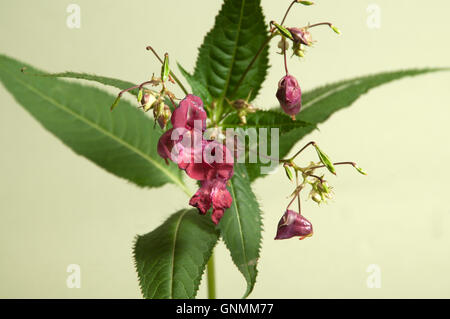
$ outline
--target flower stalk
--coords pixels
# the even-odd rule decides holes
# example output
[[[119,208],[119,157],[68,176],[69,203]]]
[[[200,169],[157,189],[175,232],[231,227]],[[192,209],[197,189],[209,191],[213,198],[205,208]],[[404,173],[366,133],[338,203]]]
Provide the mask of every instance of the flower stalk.
[[[215,266],[214,255],[214,251],[213,251],[207,264],[207,285],[208,299],[216,299],[216,285]]]

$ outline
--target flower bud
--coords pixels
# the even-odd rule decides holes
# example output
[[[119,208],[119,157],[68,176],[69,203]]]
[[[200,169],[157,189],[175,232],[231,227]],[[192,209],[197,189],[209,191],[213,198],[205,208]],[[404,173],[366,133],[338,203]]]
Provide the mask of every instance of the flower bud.
[[[313,190],[312,190],[310,194],[311,199],[318,204],[320,204],[322,201],[322,196],[317,192]]]
[[[367,173],[361,168],[355,165],[354,166],[354,167],[359,173],[363,175],[367,175]]]
[[[341,35],[341,31],[336,27],[334,25],[330,25],[331,29],[336,33],[339,35]]]
[[[286,75],[279,81],[276,96],[281,106],[285,113],[293,117],[300,111],[301,107],[301,90],[296,78],[290,75]]]
[[[252,113],[256,111],[256,108],[250,103],[246,100],[242,99],[238,99],[230,103],[236,110],[244,110],[249,113]]]
[[[336,175],[336,171],[332,162],[328,156],[315,144],[314,145],[314,146],[318,155],[320,160],[332,174]]]
[[[285,170],[286,175],[290,181],[293,181],[293,175],[290,169],[287,165],[283,165],[283,166]]]
[[[272,21],[271,24],[272,24],[276,27],[279,32],[283,37],[288,38],[293,41],[294,41],[294,37],[293,36],[289,30],[283,26],[276,23],[277,22]]]
[[[145,112],[149,111],[154,105],[157,99],[155,95],[151,92],[145,92],[144,94],[143,92],[141,99],[140,98],[140,103]]]
[[[294,40],[296,42],[303,44],[307,46],[311,46],[313,43],[312,37],[309,31],[305,28],[298,28],[292,27],[294,28],[287,28],[290,32],[291,33]]]
[[[161,69],[161,78],[162,82],[165,82],[169,77],[170,72],[169,65],[169,60],[167,52],[164,56],[164,60]]]
[[[285,214],[282,217],[279,222],[277,232],[275,239],[276,240],[284,239],[288,239],[298,235],[302,239],[313,235],[313,228],[311,223],[304,217],[300,214],[294,211],[290,210],[286,210]]]
[[[285,51],[289,49],[289,42],[284,38],[282,38],[278,43],[278,48],[282,50],[281,51],[280,54],[284,54]]]
[[[159,126],[163,129],[165,129],[166,126],[171,117],[172,114],[169,106],[165,104],[164,105],[163,109],[161,112],[157,118],[157,119]]]
[[[110,109],[110,111],[114,111],[112,110],[116,107],[120,100],[121,96],[119,96],[121,95],[117,96],[115,100],[111,106]]]
[[[232,107],[238,111],[237,113],[241,123],[245,125],[247,122],[246,117],[248,113],[252,113],[256,112],[256,108],[250,103],[248,101],[249,97],[250,98],[250,94],[247,100],[242,99],[238,99],[228,103],[233,106]]]
[[[305,56],[305,52],[301,47],[299,42],[298,47],[296,44],[293,49],[293,53],[294,55],[299,57],[302,58]]]
[[[297,0],[297,2],[303,5],[308,6],[312,5],[315,3],[311,1],[309,1]]]

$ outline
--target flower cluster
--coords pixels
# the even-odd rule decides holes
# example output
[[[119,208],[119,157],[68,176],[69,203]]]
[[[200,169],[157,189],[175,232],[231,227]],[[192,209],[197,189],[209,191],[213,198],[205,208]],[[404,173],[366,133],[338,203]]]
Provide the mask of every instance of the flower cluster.
[[[292,157],[281,161],[285,169],[287,177],[292,181],[293,179],[292,169],[294,170],[296,178],[296,188],[292,194],[292,198],[278,224],[277,232],[275,240],[288,239],[294,237],[299,237],[302,239],[313,235],[313,228],[311,222],[302,215],[300,201],[300,193],[309,185],[311,188],[309,196],[312,200],[319,204],[323,203],[332,198],[332,188],[324,178],[324,175],[319,176],[315,174],[315,170],[325,168],[334,175],[336,175],[335,165],[351,165],[361,174],[366,175],[366,173],[353,162],[340,162],[332,163],[328,156],[321,150],[315,142],[309,142]],[[311,162],[307,167],[299,167],[294,163],[294,159],[304,150],[309,146],[313,145],[321,162]],[[290,208],[296,198],[298,201],[298,213]],[[299,184],[299,176],[304,180]]]
[[[234,159],[232,154],[225,145],[216,141],[204,139],[203,134],[206,129],[206,121],[207,115],[203,107],[203,102],[199,97],[189,94],[182,100],[174,111],[171,117],[172,128],[166,131],[159,139],[157,149],[158,153],[163,159],[172,161],[190,177],[195,180],[201,182],[201,186],[190,200],[189,204],[197,208],[201,214],[206,214],[212,206],[212,220],[216,225],[223,216],[225,210],[231,206],[232,198],[226,186],[228,181],[233,175]]]
[[[225,139],[221,126],[224,119],[233,113],[239,118],[240,124],[245,125],[249,114],[258,111],[251,103],[252,89],[245,100],[237,95],[235,100],[229,100],[225,95],[225,109],[218,108],[219,112],[212,113],[215,108],[215,100],[206,106],[206,112],[201,98],[188,93],[169,67],[169,58],[167,52],[162,60],[152,47],[148,45],[147,50],[151,50],[162,64],[160,77],[153,76],[150,80],[120,92],[111,109],[115,107],[123,93],[138,88],[138,105],[146,112],[152,109],[155,121],[164,130],[170,121],[171,127],[160,136],[157,147],[158,155],[168,163],[172,161],[191,178],[199,182],[200,186],[188,203],[205,216],[212,208],[211,219],[217,225],[227,209],[231,206],[233,199],[227,188],[228,181],[233,177],[235,159],[246,148],[239,143],[229,148],[223,143],[217,141]],[[320,204],[332,198],[332,189],[322,175],[313,175],[316,169],[325,168],[333,174],[337,174],[333,165],[350,164],[361,173],[366,174],[352,162],[333,163],[315,142],[310,142],[291,158],[278,160],[283,165],[290,180],[293,180],[292,168],[296,178],[296,187],[291,200],[278,224],[276,239],[287,239],[297,236],[302,239],[313,235],[313,226],[302,214],[300,207],[300,192],[307,186],[312,186],[308,197]],[[276,96],[283,111],[295,120],[302,107],[302,91],[296,78],[288,72],[286,53],[289,49],[289,42],[292,42],[292,55],[304,57],[304,48],[314,45],[310,29],[322,25],[327,25],[339,35],[340,31],[329,22],[318,23],[301,27],[284,27],[283,24],[292,6],[296,3],[308,6],[314,4],[310,1],[293,0],[280,24],[271,20],[270,39],[274,36],[281,36],[279,47],[284,58],[285,74],[278,83]],[[320,161],[303,168],[297,166],[293,160],[309,145],[314,145]],[[175,96],[166,86],[167,82],[177,83],[186,95],[177,106]],[[241,84],[253,64],[268,42],[265,42],[240,78],[237,87]],[[145,85],[162,86],[158,92],[144,88]],[[298,199],[298,213],[289,208],[296,199]],[[208,114],[210,115],[209,123],[211,131],[206,134]],[[165,104],[169,99],[173,106],[173,113],[169,106]],[[304,180],[299,184],[299,176]]]

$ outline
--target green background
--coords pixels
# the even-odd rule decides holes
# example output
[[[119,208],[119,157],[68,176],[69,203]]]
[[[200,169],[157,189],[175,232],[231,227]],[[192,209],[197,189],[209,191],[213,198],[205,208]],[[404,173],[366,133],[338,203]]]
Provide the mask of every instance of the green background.
[[[263,207],[265,228],[257,283],[251,298],[335,298],[450,297],[450,211],[448,199],[449,163],[450,73],[441,72],[402,80],[376,89],[359,99],[351,108],[339,112],[295,147],[314,139],[334,160],[356,160],[370,175],[363,177],[350,168],[339,168],[337,177],[330,177],[330,183],[335,187],[336,197],[329,205],[318,207],[310,200],[304,203],[304,213],[314,224],[314,237],[304,240],[273,241],[276,226],[293,188],[282,171],[255,182],[254,189]],[[134,236],[154,229],[172,213],[187,206],[188,198],[171,184],[154,190],[141,189],[111,175],[75,154],[45,130],[21,108],[4,88],[0,87],[0,298],[140,298],[131,251]],[[191,72],[205,32],[210,29],[222,1],[141,0],[123,1],[1,0],[0,5],[0,52],[53,72],[68,70],[93,73],[140,83],[159,70],[159,65],[144,48],[151,43],[160,53],[167,52]],[[304,90],[333,81],[381,71],[430,66],[449,66],[448,14],[450,7],[448,1],[361,1],[317,1],[316,6],[295,8],[286,25],[296,26],[331,20],[344,34],[339,37],[326,28],[317,28],[312,35],[318,44],[309,50],[304,61],[290,60],[290,72],[296,76]],[[234,266],[222,242],[216,249],[218,297],[241,297],[246,283]],[[276,84],[283,74],[282,59],[276,52],[276,41],[272,43],[270,73],[255,104],[266,109],[276,105]],[[262,0],[266,20],[280,20],[289,1]],[[71,2],[81,6],[81,29],[68,29],[66,8]],[[69,289],[66,285],[68,264],[79,264],[81,268],[81,289]],[[367,8],[373,2],[381,7],[381,29],[369,29]],[[377,264],[381,270],[381,289],[369,289],[367,266]],[[204,280],[197,297],[206,297]],[[305,160],[312,159],[316,154],[309,150]]]

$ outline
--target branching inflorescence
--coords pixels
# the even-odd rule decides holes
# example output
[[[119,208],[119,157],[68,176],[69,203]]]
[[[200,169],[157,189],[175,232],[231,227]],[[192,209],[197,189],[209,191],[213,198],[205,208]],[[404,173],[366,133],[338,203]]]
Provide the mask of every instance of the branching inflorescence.
[[[155,121],[164,131],[170,123],[170,127],[160,136],[157,148],[158,153],[169,165],[169,160],[173,162],[191,178],[199,182],[200,187],[188,203],[197,208],[200,213],[204,215],[212,208],[211,218],[215,225],[219,223],[226,210],[231,206],[233,199],[227,188],[228,181],[233,177],[236,160],[236,152],[239,147],[230,149],[224,139],[217,136],[225,136],[221,124],[230,114],[237,114],[242,126],[247,123],[247,115],[258,110],[250,102],[251,90],[246,99],[226,100],[226,108],[217,114],[214,110],[215,100],[206,106],[200,97],[188,93],[182,83],[169,68],[169,59],[167,53],[161,58],[152,47],[148,45],[147,50],[151,50],[162,65],[160,78],[152,75],[151,79],[128,89],[121,91],[112,106],[111,111],[116,106],[123,93],[138,88],[138,104],[146,112],[152,109]],[[315,142],[309,142],[289,159],[277,159],[282,164],[289,179],[293,181],[295,176],[296,186],[291,196],[292,197],[278,225],[276,239],[287,239],[296,236],[302,239],[313,235],[313,225],[302,215],[300,193],[309,186],[310,190],[309,197],[319,204],[332,198],[332,188],[323,174],[317,175],[316,171],[324,168],[336,175],[335,165],[353,165],[360,173],[365,174],[354,162],[341,162],[333,163]],[[297,79],[288,72],[287,57],[290,45],[292,45],[292,56],[304,58],[306,48],[314,44],[310,30],[315,27],[323,25],[330,27],[336,34],[341,32],[331,23],[327,22],[311,24],[301,27],[285,27],[284,23],[292,7],[297,3],[308,6],[314,4],[309,1],[296,1],[291,2],[280,24],[271,20],[267,39],[256,53],[238,81],[234,91],[236,93],[264,49],[274,37],[281,37],[278,46],[283,57],[285,74],[279,82],[276,96],[283,111],[295,121],[302,105],[302,93]],[[313,146],[317,153],[319,160],[304,167],[297,166],[294,161],[307,146]],[[169,83],[178,84],[186,95],[177,105],[174,100],[178,100],[168,87]],[[220,132],[205,138],[205,130],[211,128]],[[296,199],[298,203],[298,213],[290,208]],[[147,89],[148,85],[160,87],[159,91]],[[172,104],[173,110],[168,106],[167,101]]]

